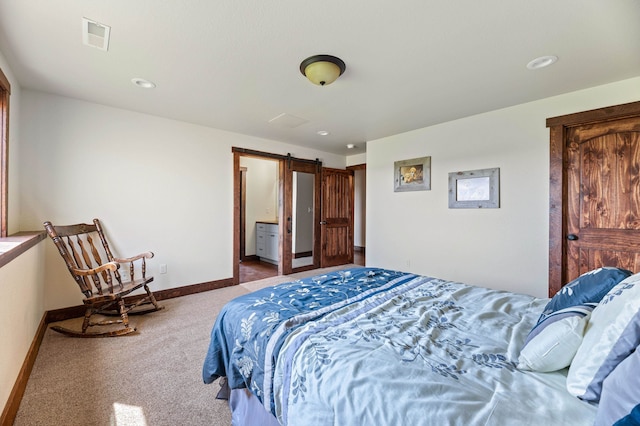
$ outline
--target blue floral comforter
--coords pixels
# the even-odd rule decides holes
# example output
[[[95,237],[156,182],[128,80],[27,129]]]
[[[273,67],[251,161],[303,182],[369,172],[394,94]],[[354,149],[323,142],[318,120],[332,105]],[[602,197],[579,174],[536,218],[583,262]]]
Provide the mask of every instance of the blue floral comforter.
[[[529,296],[475,287],[428,277],[374,268],[355,268],[263,289],[231,301],[219,315],[214,326],[203,370],[204,382],[209,383],[221,376],[226,376],[231,389],[247,387],[284,425],[357,425],[361,424],[400,425],[487,425],[592,424],[596,409],[572,396],[565,390],[566,372],[550,373],[523,372],[516,369],[518,355],[525,338],[548,301]]]

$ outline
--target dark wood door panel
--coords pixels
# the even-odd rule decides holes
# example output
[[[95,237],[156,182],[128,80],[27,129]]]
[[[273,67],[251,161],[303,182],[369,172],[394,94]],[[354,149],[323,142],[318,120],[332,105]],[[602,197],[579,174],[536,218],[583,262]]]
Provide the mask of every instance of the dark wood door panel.
[[[568,129],[566,133],[566,172],[565,232],[566,240],[565,244],[564,269],[565,283],[592,269],[604,266],[614,266],[637,271],[640,254],[640,144],[640,119],[626,119]]]
[[[324,168],[322,174],[322,224],[321,228],[322,250],[321,266],[325,267],[353,263],[353,216],[354,208],[353,171]]]
[[[327,242],[325,252],[325,257],[330,264],[337,261],[342,262],[348,262],[349,256],[351,252],[349,249],[349,226],[344,226],[334,225],[332,226],[327,226],[326,231],[326,240]]]
[[[580,144],[580,174],[575,180],[580,182],[580,187],[570,189],[580,192],[580,228],[613,229],[640,229],[640,194],[638,182],[638,176],[640,168],[640,132],[626,132],[597,137]]]
[[[640,273],[640,101],[608,107],[546,119],[550,131],[550,188],[549,221],[549,296],[553,296],[564,285],[584,272],[602,266],[617,266]]]
[[[579,254],[579,270],[576,272],[580,275],[594,269],[602,267],[610,266],[623,268],[632,271],[640,271],[640,252],[623,251],[613,250],[606,250],[594,249],[587,247],[581,247]]]

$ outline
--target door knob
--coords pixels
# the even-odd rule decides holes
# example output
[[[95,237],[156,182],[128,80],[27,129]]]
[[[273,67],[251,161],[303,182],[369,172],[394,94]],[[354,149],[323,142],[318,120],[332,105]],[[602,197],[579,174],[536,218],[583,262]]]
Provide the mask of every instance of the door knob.
[[[571,241],[575,241],[579,239],[579,237],[577,235],[573,234],[569,234],[568,236],[567,234],[567,239]]]
[[[326,225],[327,223],[327,221],[322,221],[321,220],[320,225]]]

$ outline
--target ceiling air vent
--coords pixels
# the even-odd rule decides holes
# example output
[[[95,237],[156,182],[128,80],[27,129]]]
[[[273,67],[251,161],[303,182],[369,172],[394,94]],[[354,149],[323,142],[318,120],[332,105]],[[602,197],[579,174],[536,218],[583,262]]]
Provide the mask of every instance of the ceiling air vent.
[[[287,113],[283,113],[269,120],[269,123],[279,127],[294,128],[308,122],[308,120],[303,118],[298,117]]]
[[[107,52],[109,43],[110,27],[87,18],[82,18],[83,32],[83,44],[100,49]]]

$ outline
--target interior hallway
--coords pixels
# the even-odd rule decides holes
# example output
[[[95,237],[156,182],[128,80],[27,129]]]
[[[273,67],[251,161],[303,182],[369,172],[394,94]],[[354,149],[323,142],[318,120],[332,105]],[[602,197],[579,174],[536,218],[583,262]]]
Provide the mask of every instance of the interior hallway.
[[[240,269],[240,283],[244,283],[272,277],[279,275],[277,266],[269,263],[256,260],[246,260],[239,263]],[[365,251],[354,251],[354,263],[358,265],[365,266]]]

